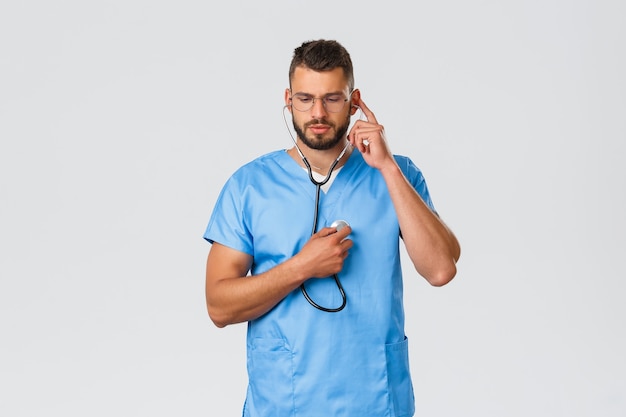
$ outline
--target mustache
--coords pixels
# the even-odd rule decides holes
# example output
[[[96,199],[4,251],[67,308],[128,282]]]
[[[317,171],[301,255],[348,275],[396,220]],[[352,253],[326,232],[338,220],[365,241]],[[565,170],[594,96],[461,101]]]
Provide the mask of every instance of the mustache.
[[[312,125],[324,125],[332,127],[334,127],[334,123],[330,122],[325,119],[314,119],[304,124],[305,129],[306,128],[311,126]]]

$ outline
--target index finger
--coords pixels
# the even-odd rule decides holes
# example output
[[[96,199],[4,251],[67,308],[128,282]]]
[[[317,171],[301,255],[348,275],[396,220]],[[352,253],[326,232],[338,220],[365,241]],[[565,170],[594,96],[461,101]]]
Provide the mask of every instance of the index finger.
[[[337,230],[336,234],[343,239],[344,238],[348,236],[352,231],[352,230],[350,226],[346,224],[343,228],[342,226],[339,230]]]
[[[365,104],[362,98],[360,96],[358,104],[361,109],[366,117],[368,122],[370,122],[378,124],[376,118],[373,113]]]

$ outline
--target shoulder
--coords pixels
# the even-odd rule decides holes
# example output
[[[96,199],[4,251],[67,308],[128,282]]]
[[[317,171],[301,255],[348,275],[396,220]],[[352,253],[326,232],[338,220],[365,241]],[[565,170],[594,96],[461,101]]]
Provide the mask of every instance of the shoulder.
[[[276,150],[260,156],[244,164],[234,171],[229,180],[229,182],[241,180],[245,179],[249,181],[270,172],[280,163],[281,158],[283,158],[285,154],[285,150]]]
[[[284,156],[285,152],[284,150],[276,150],[257,157],[250,161],[244,164],[238,169],[234,172],[244,171],[250,169],[255,168],[262,165],[273,164],[277,163],[280,159]]]
[[[398,165],[408,179],[417,178],[423,178],[422,172],[416,164],[412,160],[410,157],[402,155],[395,155],[394,153],[394,158]]]

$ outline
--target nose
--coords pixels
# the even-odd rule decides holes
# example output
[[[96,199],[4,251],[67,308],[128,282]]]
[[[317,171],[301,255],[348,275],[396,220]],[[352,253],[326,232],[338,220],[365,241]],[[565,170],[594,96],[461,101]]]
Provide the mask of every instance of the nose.
[[[315,98],[313,102],[313,105],[311,109],[311,115],[313,118],[320,119],[327,115],[327,114],[326,110],[324,106],[324,102],[323,98]]]

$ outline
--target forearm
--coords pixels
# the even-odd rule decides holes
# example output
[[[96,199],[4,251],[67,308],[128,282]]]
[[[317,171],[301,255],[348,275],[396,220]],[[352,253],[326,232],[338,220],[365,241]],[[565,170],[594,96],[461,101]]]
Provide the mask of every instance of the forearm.
[[[206,298],[209,315],[216,326],[221,327],[231,324],[243,322],[255,319],[263,315],[272,308],[306,279],[297,265],[297,259],[293,258],[261,274],[250,276],[241,276],[229,277],[211,281],[207,281]]]
[[[460,255],[460,247],[456,238],[450,230],[441,220],[426,204],[408,181],[396,163],[391,161],[380,170],[384,178],[398,218],[401,232],[409,256],[418,272],[431,284],[437,286],[443,285],[450,281],[456,274],[456,262]]]

